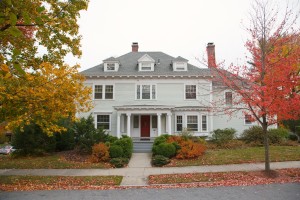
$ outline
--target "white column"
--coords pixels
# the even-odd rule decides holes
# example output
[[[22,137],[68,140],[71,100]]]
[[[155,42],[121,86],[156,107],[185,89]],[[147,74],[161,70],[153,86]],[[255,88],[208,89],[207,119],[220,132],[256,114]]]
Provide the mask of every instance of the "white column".
[[[126,116],[127,114],[127,136],[131,137],[130,136],[131,134],[130,133],[131,129],[130,131],[131,123],[131,119],[130,121],[131,117],[131,113],[127,113]]]
[[[120,125],[121,119],[120,121],[121,115],[120,113],[117,113],[117,137],[120,138],[121,136]]]
[[[168,134],[171,135],[172,134],[171,131],[171,118],[172,114],[170,113],[168,113],[167,116],[167,126]]]
[[[157,113],[157,131],[159,137],[161,134],[161,113]]]

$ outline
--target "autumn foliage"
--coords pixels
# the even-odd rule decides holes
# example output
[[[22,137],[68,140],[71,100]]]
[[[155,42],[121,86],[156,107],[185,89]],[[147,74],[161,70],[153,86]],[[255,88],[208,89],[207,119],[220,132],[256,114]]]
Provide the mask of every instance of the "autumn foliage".
[[[97,144],[95,144],[92,148],[92,153],[91,160],[93,163],[97,163],[102,161],[105,162],[109,161],[110,158],[109,153],[109,147],[105,145],[107,144],[101,143]]]
[[[206,148],[203,144],[195,142],[190,139],[186,139],[182,137],[178,136],[172,136],[168,138],[167,143],[177,143],[180,147],[180,148],[177,152],[175,157],[178,159],[185,159],[196,158],[204,154]]]

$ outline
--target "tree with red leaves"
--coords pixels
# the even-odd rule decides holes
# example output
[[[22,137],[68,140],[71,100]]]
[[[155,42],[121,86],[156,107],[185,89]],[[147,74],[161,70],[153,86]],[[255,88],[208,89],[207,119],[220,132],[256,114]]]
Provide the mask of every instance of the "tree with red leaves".
[[[211,66],[215,74],[215,79],[232,90],[237,94],[237,98],[234,98],[232,110],[228,109],[227,112],[232,114],[234,107],[242,105],[245,107],[244,114],[253,116],[253,120],[258,122],[262,128],[264,135],[265,157],[265,170],[270,171],[269,145],[267,128],[271,125],[278,123],[278,120],[298,119],[300,115],[300,59],[300,36],[299,25],[297,26],[299,12],[295,12],[287,6],[283,16],[272,6],[270,1],[256,0],[253,6],[253,11],[250,19],[251,23],[250,27],[247,29],[251,35],[251,39],[247,41],[246,46],[251,56],[251,61],[247,62],[250,66],[231,66],[226,70],[220,65],[215,65]],[[281,15],[283,19],[279,20]]]

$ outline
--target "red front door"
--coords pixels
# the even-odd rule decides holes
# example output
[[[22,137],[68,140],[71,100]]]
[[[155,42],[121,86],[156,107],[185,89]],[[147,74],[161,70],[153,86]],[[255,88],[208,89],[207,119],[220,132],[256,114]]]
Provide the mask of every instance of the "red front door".
[[[150,116],[148,115],[144,116],[141,116],[141,137],[150,137]]]

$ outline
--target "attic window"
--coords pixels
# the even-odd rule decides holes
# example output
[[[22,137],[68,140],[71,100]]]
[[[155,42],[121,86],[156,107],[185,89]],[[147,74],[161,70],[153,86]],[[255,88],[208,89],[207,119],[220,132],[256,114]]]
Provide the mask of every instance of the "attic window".
[[[152,71],[151,63],[141,63],[141,71]]]
[[[175,66],[176,64],[176,71],[185,71],[186,69],[186,63],[182,62],[176,62]]]
[[[107,71],[115,71],[115,63],[107,63]]]

